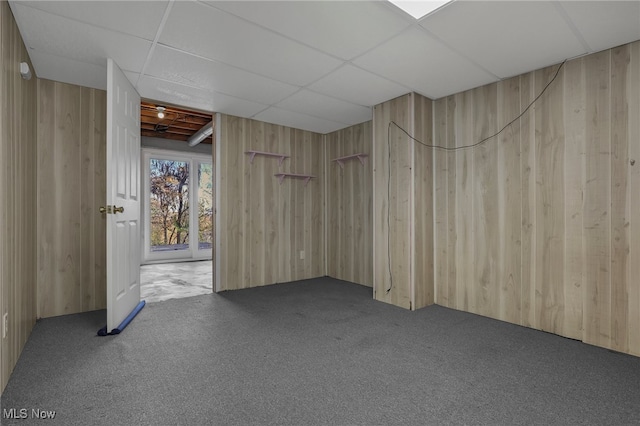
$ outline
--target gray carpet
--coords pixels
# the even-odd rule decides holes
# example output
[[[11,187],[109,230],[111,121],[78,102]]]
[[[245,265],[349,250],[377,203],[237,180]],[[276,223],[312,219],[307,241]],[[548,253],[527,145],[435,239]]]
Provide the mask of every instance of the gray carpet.
[[[616,353],[557,336],[437,306],[411,312],[372,300],[370,288],[326,278],[149,304],[119,337],[95,337],[95,333],[105,322],[104,311],[46,319],[37,323],[2,398],[3,413],[12,408],[28,410],[27,420],[3,419],[2,424],[126,425],[205,424],[290,424],[301,425],[392,424],[563,425],[578,424],[609,425],[640,424],[640,358]],[[31,409],[56,411],[55,420],[47,421],[31,418]]]

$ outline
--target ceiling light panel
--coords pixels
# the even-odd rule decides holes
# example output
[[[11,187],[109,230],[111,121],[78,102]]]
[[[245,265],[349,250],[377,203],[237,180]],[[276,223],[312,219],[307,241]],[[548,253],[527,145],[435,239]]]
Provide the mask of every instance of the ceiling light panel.
[[[416,19],[420,19],[425,16],[446,4],[452,0],[442,1],[432,1],[410,0],[388,0],[393,4]]]
[[[311,83],[339,66],[341,61],[267,30],[215,8],[199,3],[182,1],[174,3],[172,10],[160,39],[160,43],[201,56],[222,62],[280,81],[284,81],[301,86]]]

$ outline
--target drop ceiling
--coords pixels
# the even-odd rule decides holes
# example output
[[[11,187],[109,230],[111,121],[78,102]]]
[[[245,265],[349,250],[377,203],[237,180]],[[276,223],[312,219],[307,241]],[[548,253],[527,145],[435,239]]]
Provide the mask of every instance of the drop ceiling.
[[[385,1],[24,1],[9,0],[38,77],[100,89],[106,88],[106,59],[112,56],[144,98],[188,108],[231,114],[322,133],[327,133],[372,119],[372,106],[412,91],[434,99],[584,55],[640,39],[640,1],[454,1],[418,20]]]

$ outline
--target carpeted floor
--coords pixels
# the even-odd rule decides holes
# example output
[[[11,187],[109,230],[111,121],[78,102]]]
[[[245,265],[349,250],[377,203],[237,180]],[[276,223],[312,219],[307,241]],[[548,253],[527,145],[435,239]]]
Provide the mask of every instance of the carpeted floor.
[[[534,330],[436,306],[412,312],[371,300],[371,289],[327,278],[148,304],[120,336],[96,338],[95,333],[105,322],[104,311],[39,320],[2,397],[3,414],[27,412],[26,420],[3,419],[2,424],[124,425],[215,424],[371,425],[375,424],[568,425],[640,425],[640,358],[620,354]],[[56,412],[54,420],[44,421],[32,417],[32,409]]]

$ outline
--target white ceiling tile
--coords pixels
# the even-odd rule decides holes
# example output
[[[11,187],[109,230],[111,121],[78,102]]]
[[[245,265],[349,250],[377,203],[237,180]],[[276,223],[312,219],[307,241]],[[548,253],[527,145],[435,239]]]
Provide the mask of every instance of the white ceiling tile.
[[[278,103],[277,107],[291,111],[325,119],[332,121],[351,125],[371,120],[372,116],[372,112],[371,108],[353,104],[304,89],[298,92],[283,101]]]
[[[285,81],[291,84],[303,86],[318,79],[341,64],[338,60],[224,12],[201,3],[183,2],[175,2],[160,39],[160,43],[192,53],[232,65],[280,81]]]
[[[146,69],[146,74],[166,80],[186,85],[227,94],[232,96],[267,104],[278,102],[297,91],[298,87],[283,83],[242,70],[225,64],[199,57],[177,50],[163,46],[157,46],[151,60]]]
[[[254,119],[262,121],[314,132],[324,134],[329,133],[347,127],[344,123],[338,123],[296,112],[285,110],[275,107],[271,107],[263,111],[253,117]]]
[[[139,1],[121,1],[117,3],[117,7],[113,7],[113,2],[107,1],[20,1],[19,5],[24,5],[93,25],[153,41],[169,1],[167,0]]]
[[[19,19],[21,32],[27,48],[70,59],[106,67],[106,58],[110,57],[123,69],[137,71],[141,69],[151,46],[151,42],[138,38],[106,30],[66,18],[14,3],[12,7],[14,13]]]
[[[354,61],[358,66],[411,88],[415,91],[432,99],[436,99],[446,95],[482,85],[496,80],[496,78],[444,46],[439,42],[428,36],[421,28],[414,27]]]
[[[38,78],[40,78],[87,87],[103,90],[106,90],[107,76],[107,71],[106,67],[65,58],[34,50],[30,50],[29,54]]]
[[[230,1],[207,1],[210,5],[224,10],[306,44],[343,59],[350,60],[396,34],[411,25],[379,1]]]
[[[356,104],[367,106],[373,106],[407,93],[412,90],[386,79],[370,73],[354,66],[348,64],[331,73],[309,86],[310,89],[340,99]]]
[[[143,76],[139,82],[137,88],[141,96],[147,99],[174,104],[174,105],[214,112],[221,112],[242,117],[250,117],[267,107],[257,103],[236,98],[226,95],[195,88],[157,79],[147,76]]]
[[[113,57],[144,97],[160,102],[248,117],[324,133],[370,119],[372,106],[412,91],[434,99],[488,83],[503,77],[531,71],[590,50],[601,50],[640,39],[640,1],[570,1],[510,2],[456,1],[417,22],[386,1],[324,2],[320,1],[210,2],[156,0],[152,1],[9,1],[38,77],[103,89],[106,82],[106,57]],[[147,63],[151,44],[168,9],[160,39]],[[140,77],[143,65],[147,75]]]
[[[516,75],[559,62],[565,59],[585,53],[583,46],[551,2],[541,1],[522,1],[516,2],[499,1],[495,2],[475,2],[453,3],[421,21],[420,25],[444,41],[451,47],[499,77],[504,78]]]
[[[564,1],[560,4],[566,11],[569,17],[591,49],[594,52],[634,41],[640,40],[640,1],[608,1],[604,2],[588,1]]]
[[[124,70],[123,72],[131,84],[135,87],[137,84],[138,80],[140,76],[140,73],[129,71]]]

